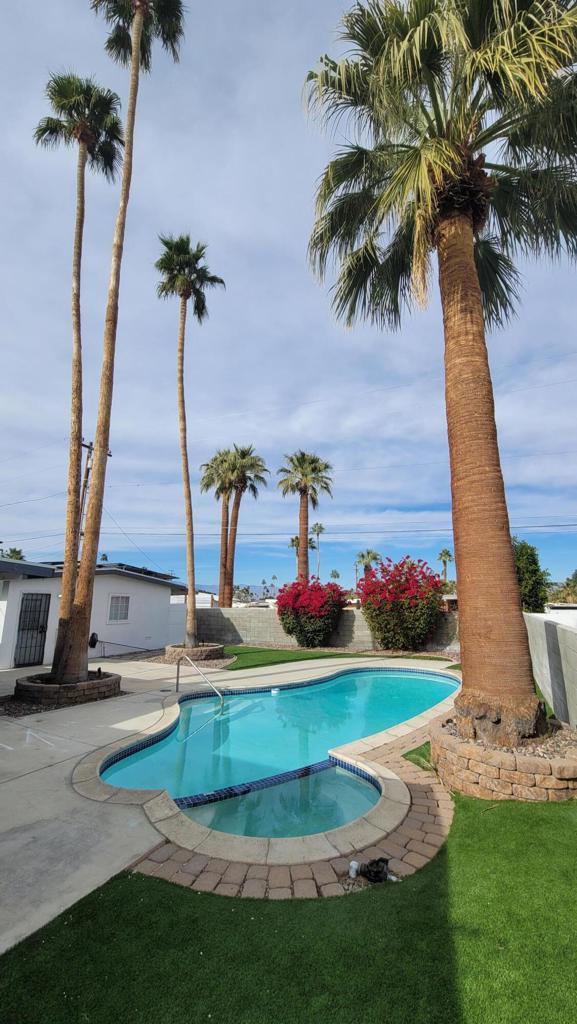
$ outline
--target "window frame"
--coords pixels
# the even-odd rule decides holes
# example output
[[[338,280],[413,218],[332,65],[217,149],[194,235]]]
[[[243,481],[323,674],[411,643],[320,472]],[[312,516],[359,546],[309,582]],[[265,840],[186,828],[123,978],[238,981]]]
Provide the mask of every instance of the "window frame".
[[[123,593],[109,593],[108,601],[107,622],[108,625],[120,625],[128,623],[130,620],[130,601],[131,595]],[[112,604],[114,599],[126,599],[126,618],[111,618]]]

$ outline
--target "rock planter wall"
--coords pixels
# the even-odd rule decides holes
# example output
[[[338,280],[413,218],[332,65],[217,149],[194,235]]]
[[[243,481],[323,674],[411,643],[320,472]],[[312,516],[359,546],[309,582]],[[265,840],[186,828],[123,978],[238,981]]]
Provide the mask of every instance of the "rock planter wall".
[[[199,661],[216,660],[225,657],[223,644],[204,644],[200,646],[192,648],[179,645],[168,645],[165,649],[165,662],[172,664],[176,664],[181,657],[188,657],[193,661]]]
[[[15,684],[14,695],[15,700],[51,708],[71,706],[83,703],[100,700],[120,695],[121,675],[104,673],[99,677],[91,673],[92,678],[85,682],[76,684],[57,684],[32,681],[29,677],[18,679]]]
[[[476,743],[462,740],[452,735],[442,725],[431,729],[431,758],[444,785],[449,789],[482,799],[496,800],[547,801],[557,802],[577,798],[577,748],[574,757],[546,758],[528,754],[521,754],[485,748]]]

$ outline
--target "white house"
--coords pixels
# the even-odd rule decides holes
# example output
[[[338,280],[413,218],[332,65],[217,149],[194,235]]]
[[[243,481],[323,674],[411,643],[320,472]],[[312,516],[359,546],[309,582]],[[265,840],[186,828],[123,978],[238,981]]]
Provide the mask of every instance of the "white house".
[[[546,605],[545,610],[547,617],[554,619],[563,624],[576,628],[577,626],[577,604],[567,603],[551,603]]]
[[[186,593],[186,588],[175,582],[171,576],[122,563],[103,563],[96,568],[91,625],[91,633],[97,633],[99,642],[90,652],[99,657],[146,649],[154,650],[164,647],[169,641],[170,595]],[[62,567],[61,563],[33,563],[0,558],[0,668],[51,664],[57,629]]]

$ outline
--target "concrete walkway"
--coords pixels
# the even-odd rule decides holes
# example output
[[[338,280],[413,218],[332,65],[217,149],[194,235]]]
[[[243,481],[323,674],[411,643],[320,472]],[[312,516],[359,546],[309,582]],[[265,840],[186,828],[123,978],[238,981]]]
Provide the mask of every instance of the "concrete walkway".
[[[114,659],[127,695],[102,702],[17,718],[0,717],[0,953],[19,941],[155,847],[162,838],[139,807],[84,799],[72,789],[71,776],[74,765],[90,751],[153,726],[162,714],[161,703],[168,691],[174,690],[175,668],[156,663]],[[210,678],[235,687],[286,683],[323,676],[345,668],[364,664],[366,660],[342,658],[310,661],[242,671],[210,671]],[[10,692],[21,669],[0,672],[0,694]],[[366,662],[376,667],[382,665],[419,667],[419,662],[370,658]],[[182,667],[182,691],[198,687],[193,669]],[[420,667],[443,668],[445,663],[422,662]],[[113,659],[108,659],[102,666],[109,668]]]

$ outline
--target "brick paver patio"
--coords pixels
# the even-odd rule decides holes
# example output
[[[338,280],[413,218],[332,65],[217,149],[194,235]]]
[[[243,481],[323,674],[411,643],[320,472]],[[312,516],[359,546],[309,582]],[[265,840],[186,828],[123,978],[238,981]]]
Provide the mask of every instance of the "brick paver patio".
[[[396,741],[366,754],[364,758],[368,763],[374,761],[394,771],[407,784],[411,797],[411,804],[401,825],[375,846],[370,846],[343,857],[289,866],[272,866],[233,862],[192,853],[167,841],[151,851],[133,867],[136,872],[167,880],[198,892],[212,892],[223,896],[276,899],[333,897],[352,892],[369,884],[362,880],[352,882],[348,878],[349,860],[365,861],[383,856],[389,858],[389,868],[399,879],[410,875],[430,861],[442,845],[449,831],[453,815],[453,801],[433,771],[422,771],[401,756],[428,740],[430,726],[428,725]]]

